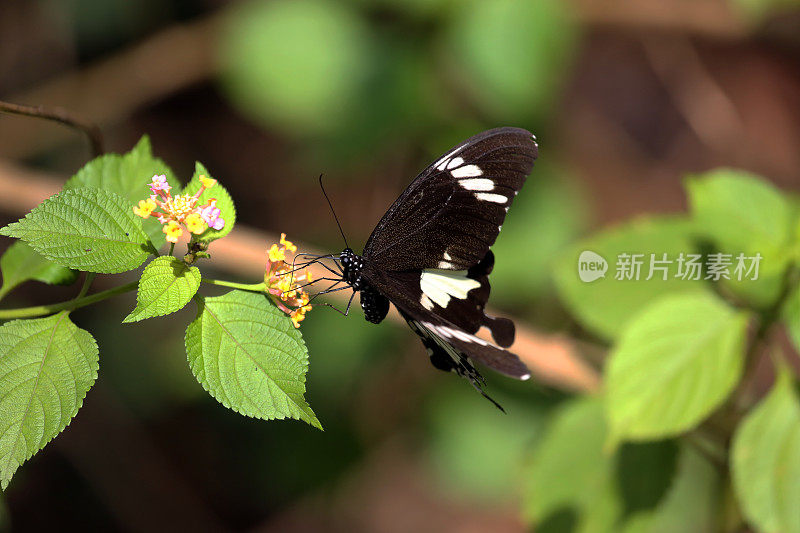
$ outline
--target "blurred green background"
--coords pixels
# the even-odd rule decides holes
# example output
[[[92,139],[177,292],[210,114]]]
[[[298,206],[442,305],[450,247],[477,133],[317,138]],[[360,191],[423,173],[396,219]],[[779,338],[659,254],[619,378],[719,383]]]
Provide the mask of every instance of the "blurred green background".
[[[450,146],[483,129],[509,124],[533,130],[539,140],[540,160],[508,218],[497,244],[491,305],[538,329],[595,339],[572,320],[554,294],[555,258],[589,231],[642,214],[686,210],[680,177],[724,164],[767,175],[781,188],[797,191],[800,162],[800,15],[796,3],[760,0],[624,2],[577,0],[290,0],[227,2],[220,0],[4,0],[0,4],[0,100],[63,106],[100,122],[110,151],[127,151],[144,132],[151,136],[155,153],[185,177],[200,159],[234,196],[241,223],[333,251],[343,247],[315,180],[321,172],[350,242],[359,250],[378,218],[416,173]],[[130,294],[103,306],[74,312],[75,322],[94,333],[101,348],[100,378],[68,430],[20,470],[0,500],[0,529],[33,530],[79,527],[116,530],[415,531],[521,531],[529,521],[547,517],[538,531],[608,530],[618,512],[640,519],[661,501],[672,479],[701,488],[715,483],[701,459],[669,442],[625,446],[614,458],[586,455],[605,432],[597,404],[590,398],[574,400],[568,392],[488,375],[489,391],[509,412],[504,417],[459,379],[432,370],[417,339],[402,326],[364,323],[359,310],[347,319],[325,308],[314,309],[302,328],[311,355],[307,398],[327,430],[320,432],[296,421],[263,422],[244,418],[215,403],[191,377],[183,349],[184,325],[192,319],[191,307],[167,319],[120,326],[134,299]],[[1,116],[0,160],[67,178],[87,160],[82,138],[29,119]],[[27,305],[71,297],[71,289],[32,286],[13,292],[4,305]],[[535,484],[560,462],[568,495]],[[0,215],[3,225],[20,215],[8,207]],[[698,512],[698,532],[710,522]],[[11,171],[0,166],[0,184]]]

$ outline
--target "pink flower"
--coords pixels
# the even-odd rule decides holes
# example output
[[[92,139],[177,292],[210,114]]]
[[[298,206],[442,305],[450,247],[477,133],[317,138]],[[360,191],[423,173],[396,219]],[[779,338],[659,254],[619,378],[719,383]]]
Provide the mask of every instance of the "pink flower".
[[[168,194],[170,193],[171,187],[168,183],[165,175],[154,175],[151,182],[150,187],[153,194],[163,191]]]
[[[220,209],[216,207],[216,199],[211,199],[207,205],[200,210],[200,215],[205,222],[212,228],[215,230],[220,230],[225,226],[225,221],[220,216]]]

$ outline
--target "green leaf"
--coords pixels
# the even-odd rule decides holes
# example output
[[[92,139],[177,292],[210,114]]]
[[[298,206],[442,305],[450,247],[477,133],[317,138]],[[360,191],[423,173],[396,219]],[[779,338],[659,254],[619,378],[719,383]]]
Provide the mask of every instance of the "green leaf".
[[[686,533],[702,533],[718,530],[717,523],[719,487],[719,475],[714,466],[699,452],[689,446],[684,446],[679,459],[678,470],[670,488],[666,495],[654,510],[639,513],[630,519],[622,530],[626,533],[670,533],[679,531]]]
[[[624,503],[624,516],[633,515],[640,511],[652,509],[661,501],[671,484],[675,474],[678,448],[673,440],[659,440],[648,442],[626,443],[618,449],[616,459],[616,484]]]
[[[306,374],[308,367],[308,353],[300,333],[292,324],[288,317],[270,303],[265,295],[238,291],[232,291],[222,296],[199,299],[198,316],[187,328],[185,341],[189,364],[197,380],[214,398],[227,407],[246,416],[268,420],[289,417],[302,420],[321,430],[320,423],[304,399]]]
[[[800,402],[791,375],[785,369],[779,375],[769,395],[745,417],[734,434],[731,461],[734,488],[747,520],[760,531],[785,533],[800,532],[800,438]]]
[[[46,318],[12,321],[0,327],[0,427],[0,486],[5,489],[17,468],[65,428],[81,406],[85,396],[97,377],[98,363],[98,351],[96,343],[89,333],[76,327],[69,319],[67,311]]]
[[[789,295],[784,306],[782,316],[786,326],[789,336],[792,341],[796,351],[800,354],[800,287],[796,287]]]
[[[170,256],[162,256],[156,258],[145,267],[139,282],[136,308],[124,319],[123,323],[133,322],[149,318],[166,315],[182,309],[192,298],[200,286],[201,276],[199,269]]]
[[[482,108],[494,117],[519,122],[521,116],[542,115],[549,113],[564,84],[577,44],[577,30],[565,3],[558,0],[538,0],[534,2],[520,2],[516,0],[474,0],[461,3],[450,21],[450,27],[446,34],[447,53],[442,55],[443,71],[453,78],[452,71]]]
[[[43,256],[65,267],[97,273],[115,273],[136,269],[152,251],[146,235],[141,228],[141,221],[122,197],[109,191],[85,188],[64,191],[44,201],[21,220],[0,229],[0,234],[22,239]]]
[[[197,238],[199,241],[210,242],[226,235],[232,230],[236,220],[236,210],[232,199],[226,189],[221,184],[216,183],[213,187],[204,191],[199,197],[197,205],[200,206],[207,203],[210,199],[216,199],[216,205],[220,210],[220,215],[226,223],[221,230],[209,228]],[[204,175],[209,178],[213,178],[211,175],[201,163],[197,162],[193,177],[184,189],[183,194],[195,194],[201,187],[199,176]]]
[[[607,431],[603,416],[603,407],[601,399],[588,397],[575,400],[561,408],[554,416],[553,422],[534,454],[532,462],[526,472],[523,513],[529,523],[538,524],[551,515],[565,508],[573,508],[579,513],[579,531],[611,531],[622,510],[622,503],[614,485],[614,456],[603,449]]]
[[[44,258],[25,243],[17,241],[8,248],[0,259],[0,268],[3,278],[3,283],[0,289],[0,298],[20,284],[29,280],[34,280],[49,284],[62,285],[67,285],[72,283],[77,279],[78,273],[74,271],[56,264]]]
[[[279,0],[270,2],[247,2],[239,5],[224,28],[221,47],[221,58],[223,66],[223,85],[232,101],[246,116],[255,118],[265,125],[304,135],[334,130],[348,120],[350,112],[358,105],[358,95],[368,76],[375,44],[371,41],[367,26],[358,12],[346,3],[317,0]]]
[[[692,253],[693,247],[690,237],[692,225],[687,219],[676,217],[655,217],[637,220],[602,232],[577,244],[559,258],[554,265],[554,277],[559,294],[567,309],[586,327],[605,338],[612,339],[618,336],[628,321],[659,296],[707,289],[702,281],[684,280],[676,277],[677,267],[673,263],[665,281],[657,270],[651,279],[647,280],[651,253],[659,260],[665,252],[669,259],[676,260],[680,253]],[[581,281],[579,274],[579,258],[584,251],[590,251],[600,255],[608,263],[608,270],[604,277],[590,282]],[[644,254],[640,280],[615,279],[617,259],[621,253],[632,254]]]
[[[724,282],[734,291],[760,305],[771,304],[779,294],[782,275],[790,256],[788,252],[792,237],[794,216],[791,206],[782,192],[761,178],[743,171],[728,169],[720,169],[701,175],[696,175],[685,180],[692,216],[696,223],[696,228],[702,237],[710,239],[720,252],[732,254],[734,262],[730,269],[731,281]],[[741,252],[746,256],[754,256],[757,252],[762,256],[757,280],[746,279],[738,280],[734,274],[735,259]]]
[[[126,200],[129,212],[141,200],[150,197],[149,184],[153,175],[165,175],[175,190],[179,190],[181,185],[175,177],[171,169],[160,159],[152,155],[150,140],[144,135],[134,148],[124,155],[114,154],[103,155],[89,162],[64,184],[64,189],[89,188],[99,188],[118,194]],[[143,221],[143,228],[157,250],[166,242],[161,224],[152,217]]]
[[[712,295],[705,293],[668,296],[658,300],[632,320],[611,352],[605,371],[607,417],[610,423],[612,439],[654,439],[678,434],[695,426],[723,402],[740,380],[743,365],[748,314],[734,310]]]

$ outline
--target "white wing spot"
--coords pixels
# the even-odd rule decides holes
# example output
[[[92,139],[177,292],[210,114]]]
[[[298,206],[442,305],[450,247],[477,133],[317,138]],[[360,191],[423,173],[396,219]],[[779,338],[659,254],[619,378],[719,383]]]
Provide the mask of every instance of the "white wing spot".
[[[470,178],[468,179],[463,179],[459,180],[459,183],[464,189],[472,191],[490,191],[494,189],[494,183],[491,179],[485,178]]]
[[[467,165],[451,170],[451,175],[455,178],[460,178],[477,177],[483,175],[483,171],[479,166],[475,165]],[[447,167],[450,168],[450,165]]]
[[[447,261],[440,261],[438,264],[438,268],[441,269],[450,269],[454,268],[454,264]]]
[[[479,200],[492,202],[494,203],[503,204],[509,201],[507,197],[499,194],[487,193],[475,193],[475,198]]]
[[[446,308],[451,298],[466,299],[469,291],[476,288],[480,287],[480,282],[471,278],[467,277],[467,271],[454,271],[430,269],[425,269],[420,276],[420,286],[424,296],[437,304],[443,308]]]
[[[464,148],[464,146],[460,146],[443,156],[438,160],[434,164],[435,168],[441,171],[445,170],[446,167],[451,158],[457,153]]]
[[[447,261],[451,261],[452,259],[452,258],[448,252],[446,250],[443,255],[443,259]]]
[[[420,302],[423,307],[428,310],[432,310],[434,308],[434,304],[433,303],[428,296],[424,293],[423,293],[420,298]]]
[[[455,157],[447,163],[446,167],[449,171],[449,169],[455,169],[453,168],[459,167],[464,163],[464,159],[461,157]]]
[[[460,340],[486,346],[491,344],[487,341],[481,339],[462,330],[441,325],[436,325],[429,322],[422,322],[421,325],[440,336],[444,338],[456,338]]]

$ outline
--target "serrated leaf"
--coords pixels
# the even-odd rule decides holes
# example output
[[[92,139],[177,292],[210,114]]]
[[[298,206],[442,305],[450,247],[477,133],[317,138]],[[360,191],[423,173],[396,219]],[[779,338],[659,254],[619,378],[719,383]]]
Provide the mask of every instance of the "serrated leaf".
[[[746,416],[734,434],[731,459],[734,488],[747,520],[759,530],[768,533],[785,533],[800,532],[800,422],[800,402],[791,375],[786,371],[782,371],[769,395]]]
[[[732,254],[734,262],[731,268],[731,280],[723,282],[736,293],[760,305],[767,305],[773,302],[779,293],[784,269],[790,257],[788,250],[791,240],[794,217],[791,206],[782,192],[760,177],[743,171],[731,169],[719,169],[700,175],[692,176],[685,181],[691,211],[697,230],[703,238],[710,239],[719,252]],[[746,256],[753,256],[757,253],[762,256],[757,280],[747,279],[737,280],[733,273],[736,258],[741,252]]]
[[[606,412],[613,439],[655,439],[678,434],[695,426],[723,402],[739,381],[743,367],[747,319],[747,315],[731,308],[714,296],[706,293],[696,293],[663,297],[648,307],[628,325],[610,355],[605,371],[606,395]]]
[[[150,140],[147,136],[143,136],[134,148],[126,154],[109,154],[101,156],[89,162],[64,184],[64,189],[89,188],[98,188],[113,192],[123,197],[127,202],[129,211],[141,200],[149,197],[151,193],[149,186],[152,176],[164,174],[176,191],[182,186],[169,167],[160,159],[152,155]],[[155,248],[159,248],[166,242],[161,224],[152,217],[143,221],[143,227]]]
[[[139,282],[136,308],[124,319],[123,323],[133,322],[149,318],[166,315],[182,309],[192,298],[200,286],[201,276],[199,269],[175,258],[170,256],[162,256],[156,258],[145,267]]]
[[[247,416],[268,420],[289,417],[302,420],[321,429],[320,423],[304,399],[306,374],[308,367],[307,349],[300,333],[283,313],[270,303],[265,295],[238,291],[232,291],[222,296],[199,299],[198,316],[187,328],[185,341],[188,359],[192,372],[204,389],[225,406]]]
[[[38,253],[62,266],[97,273],[117,273],[137,268],[152,251],[149,242],[141,227],[141,220],[134,214],[125,200],[115,193],[99,189],[84,188],[64,191],[44,201],[21,220],[0,229],[0,234],[18,238],[26,242]]]
[[[587,328],[608,339],[616,338],[630,319],[638,315],[642,309],[660,296],[704,289],[704,282],[676,278],[677,268],[673,264],[665,281],[658,272],[649,280],[644,279],[649,275],[649,261],[651,253],[660,259],[665,252],[673,261],[682,253],[686,254],[694,252],[691,237],[693,225],[689,220],[677,217],[654,217],[634,221],[602,232],[578,243],[555,262],[553,273],[559,295],[568,309]],[[608,270],[604,277],[591,282],[583,282],[579,276],[579,258],[584,251],[590,251],[600,255],[608,264]],[[617,257],[622,253],[644,255],[640,278],[636,280],[615,280]]]
[[[89,333],[76,327],[70,320],[66,311],[46,318],[12,321],[0,327],[0,484],[4,490],[17,468],[65,428],[81,406],[85,396],[97,377],[98,363],[98,351],[96,343]]]
[[[601,399],[588,397],[574,400],[558,410],[551,425],[534,454],[532,462],[526,472],[523,514],[531,524],[539,524],[554,513],[565,508],[575,509],[578,514],[578,531],[610,531],[622,511],[622,503],[614,484],[614,456],[603,448],[607,432],[603,414],[603,407]]]
[[[29,280],[34,280],[49,284],[62,285],[69,285],[77,279],[78,272],[61,266],[48,260],[39,254],[26,244],[18,240],[8,248],[0,259],[0,268],[3,278],[2,287],[0,287],[0,298],[20,284]]]
[[[197,238],[199,241],[210,242],[226,235],[232,230],[236,220],[236,210],[232,199],[225,188],[218,181],[213,187],[204,191],[199,197],[197,205],[200,206],[207,203],[210,199],[216,199],[216,205],[220,210],[220,215],[225,222],[224,228],[218,230],[209,228]],[[201,187],[199,176],[204,175],[209,178],[213,178],[201,163],[197,162],[193,177],[183,190],[183,194],[195,194]]]

